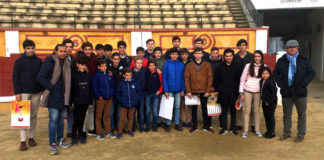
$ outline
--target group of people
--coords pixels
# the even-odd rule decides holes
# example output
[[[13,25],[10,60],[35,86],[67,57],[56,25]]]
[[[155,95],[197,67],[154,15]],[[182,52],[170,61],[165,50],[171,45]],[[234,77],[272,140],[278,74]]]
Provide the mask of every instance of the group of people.
[[[126,133],[133,138],[135,130],[141,132],[156,132],[160,126],[167,132],[171,131],[172,120],[176,131],[183,131],[183,127],[188,127],[191,134],[198,130],[197,115],[197,106],[191,106],[185,105],[185,95],[189,98],[196,96],[200,99],[203,121],[202,130],[213,133],[212,124],[212,117],[208,116],[207,109],[207,99],[213,91],[218,93],[217,101],[222,109],[222,113],[219,117],[219,134],[223,135],[229,132],[234,135],[238,135],[238,130],[243,130],[242,138],[248,138],[249,128],[259,137],[275,138],[275,111],[277,104],[277,83],[280,88],[283,99],[284,123],[284,134],[279,140],[284,140],[290,137],[292,106],[296,104],[298,115],[298,135],[295,141],[299,142],[303,140],[306,129],[307,86],[315,75],[313,68],[307,59],[299,53],[297,40],[289,40],[286,45],[287,54],[280,58],[276,65],[273,75],[270,68],[264,63],[262,51],[257,50],[252,54],[246,50],[248,45],[247,41],[242,39],[237,42],[239,52],[235,54],[233,50],[229,48],[225,49],[222,58],[217,47],[213,47],[209,54],[203,50],[203,40],[199,38],[194,41],[194,51],[190,53],[186,48],[180,48],[181,38],[175,35],[172,39],[173,47],[164,53],[160,47],[156,47],[153,38],[146,41],[147,51],[142,46],[136,49],[136,57],[132,59],[125,52],[127,45],[123,40],[117,43],[118,52],[113,53],[113,48],[110,44],[93,46],[89,41],[82,44],[82,49],[72,56],[74,44],[70,39],[65,39],[62,43],[55,46],[53,54],[47,57],[43,63],[35,54],[35,43],[31,40],[25,40],[23,44],[24,52],[14,63],[13,80],[16,100],[31,100],[30,129],[20,129],[21,138],[20,151],[27,150],[26,140],[28,135],[28,145],[37,146],[34,136],[39,106],[48,107],[49,117],[48,130],[49,134],[50,154],[58,153],[57,147],[67,148],[71,145],[86,144],[87,136],[96,136],[98,140],[103,140],[107,137],[120,139]],[[173,120],[160,118],[158,115],[162,96],[174,98],[173,113]],[[260,111],[261,101],[266,124],[266,132],[262,135],[260,128]],[[71,144],[66,142],[64,135],[64,118],[67,118],[67,136],[72,139]],[[237,108],[235,103],[239,100],[244,102],[243,108]],[[88,111],[88,133],[86,134],[85,118]],[[229,130],[227,123],[228,111],[230,115],[230,125]],[[124,128],[126,118],[128,122]]]

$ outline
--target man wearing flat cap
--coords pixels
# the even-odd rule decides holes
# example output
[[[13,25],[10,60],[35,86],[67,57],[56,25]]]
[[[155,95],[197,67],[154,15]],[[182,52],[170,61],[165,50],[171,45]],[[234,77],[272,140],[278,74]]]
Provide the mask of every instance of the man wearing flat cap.
[[[299,142],[303,141],[306,131],[306,120],[307,98],[307,85],[311,82],[315,75],[314,69],[311,64],[307,58],[300,54],[298,41],[294,40],[289,40],[286,44],[286,49],[287,53],[280,58],[277,63],[274,70],[274,77],[277,83],[280,88],[280,92],[282,97],[283,110],[284,134],[280,138],[281,141],[285,140],[291,137],[291,130],[292,122],[291,117],[292,113],[293,105],[295,105],[297,110],[298,116],[298,123],[297,128],[298,132],[296,137],[295,142]]]

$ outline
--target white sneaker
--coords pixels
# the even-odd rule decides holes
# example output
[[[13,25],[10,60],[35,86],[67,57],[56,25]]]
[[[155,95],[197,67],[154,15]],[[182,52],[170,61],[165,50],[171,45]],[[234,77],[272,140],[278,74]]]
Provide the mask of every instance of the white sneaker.
[[[260,131],[256,131],[256,136],[259,137],[263,137]]]
[[[246,139],[248,136],[248,132],[243,132],[242,137],[244,139]]]

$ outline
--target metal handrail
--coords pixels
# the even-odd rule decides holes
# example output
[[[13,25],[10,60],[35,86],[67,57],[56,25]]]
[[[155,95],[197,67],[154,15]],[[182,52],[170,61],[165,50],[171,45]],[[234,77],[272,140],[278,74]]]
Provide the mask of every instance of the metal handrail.
[[[249,12],[249,13],[257,27],[259,27],[263,26],[264,22],[264,15],[256,10],[256,9],[251,0],[243,0],[244,3]]]

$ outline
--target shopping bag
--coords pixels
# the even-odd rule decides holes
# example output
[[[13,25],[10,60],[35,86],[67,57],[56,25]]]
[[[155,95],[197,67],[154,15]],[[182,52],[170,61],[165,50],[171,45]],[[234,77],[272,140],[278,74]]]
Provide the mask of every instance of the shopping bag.
[[[211,93],[209,97],[208,96],[207,107],[208,116],[210,116],[221,115],[222,111],[220,104],[217,103],[217,94],[215,93]]]
[[[25,100],[21,101],[12,101],[11,104],[11,128],[20,128],[29,129],[30,127],[30,100]]]
[[[174,97],[170,97],[169,95],[168,99],[163,95],[161,99],[160,107],[159,116],[166,119],[172,120],[173,109],[174,101]]]

